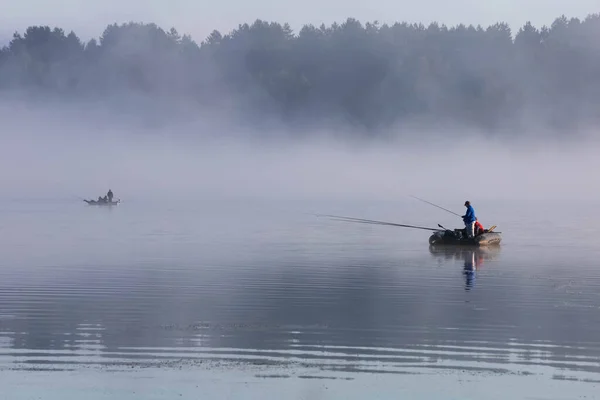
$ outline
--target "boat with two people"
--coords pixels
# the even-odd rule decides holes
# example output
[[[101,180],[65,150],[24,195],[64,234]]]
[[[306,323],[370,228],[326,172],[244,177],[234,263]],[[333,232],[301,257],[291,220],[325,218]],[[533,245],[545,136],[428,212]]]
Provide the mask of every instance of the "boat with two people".
[[[110,189],[104,197],[100,196],[99,196],[97,200],[89,200],[83,199],[84,203],[85,201],[88,205],[109,206],[114,206],[118,205],[121,201],[120,199],[113,201],[113,197],[114,197],[113,193],[111,189]]]
[[[496,224],[488,229],[484,229],[483,225],[479,221],[476,216],[473,208],[468,200],[463,204],[467,209],[465,215],[460,215],[456,213],[422,199],[417,199],[444,210],[462,218],[465,227],[461,229],[445,229],[442,231],[436,231],[429,237],[429,245],[473,245],[480,246],[499,245],[502,239],[500,232],[495,232]],[[440,224],[438,226],[443,228]]]
[[[492,246],[499,245],[502,239],[501,232],[495,231],[497,225],[494,225],[488,229],[484,229],[483,225],[479,222],[469,201],[464,202],[467,209],[466,214],[462,216],[456,213],[422,199],[418,199],[462,218],[465,225],[465,228],[447,229],[438,223],[438,228],[434,228],[404,224],[350,217],[331,215],[317,215],[331,218],[338,221],[361,223],[390,226],[427,230],[433,232],[429,238],[429,244],[441,246],[445,245],[456,246]]]

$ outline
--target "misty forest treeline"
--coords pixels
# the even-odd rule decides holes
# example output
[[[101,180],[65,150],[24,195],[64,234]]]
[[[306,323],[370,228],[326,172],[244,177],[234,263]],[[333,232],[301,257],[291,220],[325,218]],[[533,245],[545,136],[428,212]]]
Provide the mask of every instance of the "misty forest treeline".
[[[0,91],[45,94],[73,99],[109,100],[132,94],[138,98],[159,100],[172,105],[184,104],[193,110],[219,109],[259,119],[270,117],[293,123],[347,122],[369,130],[404,124],[456,124],[489,130],[512,129],[531,123],[565,131],[597,123],[600,119],[600,14],[593,14],[582,20],[559,17],[548,27],[537,28],[527,23],[514,34],[506,23],[500,23],[487,27],[430,25],[399,23],[393,25],[363,24],[354,19],[326,27],[305,26],[295,34],[289,25],[259,21],[242,25],[227,35],[214,30],[199,46],[188,34],[181,36],[174,28],[166,32],[154,24],[132,23],[108,26],[99,39],[83,43],[75,33],[45,26],[28,27],[24,33],[15,33],[11,42],[0,51]]]

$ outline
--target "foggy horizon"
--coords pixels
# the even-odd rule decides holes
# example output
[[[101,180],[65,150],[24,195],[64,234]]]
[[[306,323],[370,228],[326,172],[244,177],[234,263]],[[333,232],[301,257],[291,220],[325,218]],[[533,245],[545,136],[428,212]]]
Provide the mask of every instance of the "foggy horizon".
[[[600,80],[595,72],[600,62],[596,39],[600,33],[600,14],[588,14],[584,20],[558,16],[548,28],[526,24],[516,31],[502,22],[485,27],[405,24],[379,25],[348,18],[343,24],[316,26],[306,25],[297,33],[287,24],[257,20],[226,33],[214,30],[207,39],[199,43],[175,28],[165,29],[153,23],[114,24],[107,26],[99,40],[82,41],[77,32],[69,32],[59,27],[31,26],[15,36],[8,45],[0,50],[0,95],[9,98],[27,97],[32,103],[87,102],[90,107],[105,106],[121,114],[142,117],[149,126],[198,119],[199,114],[264,129],[276,126],[295,132],[340,128],[352,131],[379,135],[396,128],[406,131],[425,130],[470,130],[512,136],[517,132],[541,131],[563,133],[593,131],[599,122],[598,109]]]
[[[590,183],[600,165],[597,159],[600,92],[598,37],[600,33],[600,14],[586,14],[582,19],[558,14],[550,24],[514,27],[498,24],[481,27],[397,24],[377,26],[349,18],[339,25],[307,26],[300,31],[278,22],[252,21],[231,31],[213,32],[206,41],[194,41],[183,27],[157,22],[109,25],[98,40],[87,41],[77,30],[72,35],[67,26],[25,26],[0,53],[0,151],[3,183],[0,193],[4,198],[91,196],[110,187],[122,198],[153,196],[175,199],[227,196],[269,198],[341,198],[394,199],[410,194],[473,199],[473,191],[488,199],[568,199],[574,192],[579,198],[594,199],[600,195]],[[460,182],[473,181],[473,188]]]
[[[297,200],[390,201],[412,201],[406,196],[415,195],[447,203],[456,198],[456,209],[466,197],[476,202],[529,201],[564,202],[576,199],[587,202],[599,200],[599,193],[591,182],[600,166],[596,155],[599,148],[596,137],[571,143],[548,139],[542,143],[529,139],[499,140],[475,133],[446,137],[440,132],[425,139],[412,140],[342,139],[322,134],[304,138],[274,134],[271,140],[255,139],[252,130],[238,127],[238,135],[222,136],[217,135],[197,136],[174,131],[177,125],[149,132],[134,124],[121,121],[103,127],[101,118],[80,118],[75,110],[64,107],[61,113],[52,112],[53,119],[43,118],[47,111],[21,110],[0,101],[0,118],[6,122],[9,114],[21,116],[23,124],[11,126],[0,134],[0,178],[3,183],[0,194],[5,199],[30,198],[56,198],[78,202],[77,197],[93,198],[111,188],[117,197],[125,200],[182,201],[186,200],[251,199],[281,201]],[[216,124],[210,131],[220,132]],[[195,130],[189,126],[182,131]]]

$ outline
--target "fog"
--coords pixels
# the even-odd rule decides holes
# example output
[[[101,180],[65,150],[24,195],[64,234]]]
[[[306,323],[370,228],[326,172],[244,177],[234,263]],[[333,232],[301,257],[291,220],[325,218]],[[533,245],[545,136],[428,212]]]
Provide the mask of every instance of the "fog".
[[[598,143],[589,138],[569,142],[546,139],[542,141],[525,136],[521,139],[500,139],[473,131],[456,132],[430,131],[426,134],[393,136],[393,132],[383,138],[339,137],[336,130],[313,132],[302,136],[292,135],[275,127],[273,132],[261,132],[217,120],[204,119],[179,124],[174,122],[152,130],[115,114],[85,113],[71,104],[46,106],[5,100],[0,103],[0,118],[2,125],[0,136],[0,195],[5,199],[70,199],[77,202],[76,197],[95,198],[111,188],[118,199],[131,200],[146,198],[171,201],[228,198],[276,200],[297,199],[369,200],[396,201],[410,194],[440,200],[446,204],[458,204],[468,198],[473,201],[494,200],[557,200],[592,201],[599,198],[594,176],[600,167]]]
[[[297,33],[289,24],[257,20],[224,34],[214,30],[200,45],[187,35],[152,24],[109,25],[96,40],[84,41],[75,33],[47,26],[26,27],[0,53],[0,195],[6,199],[58,199],[95,198],[111,188],[117,197],[126,200],[268,199],[396,200],[412,194],[461,205],[464,199],[586,201],[600,198],[593,182],[600,163],[597,158],[600,93],[598,33],[600,29],[600,13],[582,19],[559,17],[548,27],[522,26],[518,31],[501,22],[484,28],[480,26],[396,23],[387,26],[351,19],[327,27],[306,25]]]

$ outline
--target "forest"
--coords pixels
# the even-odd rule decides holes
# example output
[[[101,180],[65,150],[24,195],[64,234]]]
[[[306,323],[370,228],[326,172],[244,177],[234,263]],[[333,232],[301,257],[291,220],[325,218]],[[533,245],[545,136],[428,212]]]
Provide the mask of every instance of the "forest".
[[[513,131],[534,125],[549,131],[566,133],[595,126],[600,119],[600,14],[592,14],[583,19],[559,17],[549,26],[537,27],[528,22],[514,33],[505,22],[486,27],[478,26],[402,23],[388,24],[366,23],[350,18],[340,24],[315,26],[305,25],[296,33],[286,24],[257,20],[226,33],[215,31],[199,42],[173,28],[165,30],[152,23],[110,24],[98,38],[84,43],[75,33],[47,26],[32,26],[14,35],[8,44],[0,50],[0,96],[6,99],[17,94],[73,101],[110,102],[127,95],[131,107],[143,108],[144,101],[154,99],[174,109],[183,107],[191,113],[224,110],[242,117],[250,124],[266,119],[297,126],[343,123],[371,133],[400,126],[464,126],[492,132]]]

